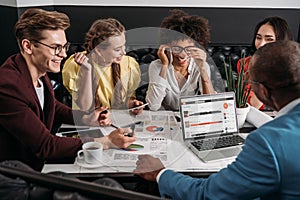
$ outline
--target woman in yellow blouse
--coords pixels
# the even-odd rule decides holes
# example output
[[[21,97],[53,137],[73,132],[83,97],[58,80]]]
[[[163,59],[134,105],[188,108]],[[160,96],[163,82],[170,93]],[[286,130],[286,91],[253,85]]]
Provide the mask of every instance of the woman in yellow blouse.
[[[112,18],[96,20],[92,25],[86,35],[84,46],[86,51],[77,53],[71,56],[65,63],[62,72],[64,85],[72,95],[74,106],[82,110],[90,110],[100,106],[104,106],[110,109],[131,108],[139,106],[144,103],[135,99],[135,91],[140,82],[140,69],[138,64],[134,58],[125,55],[125,28],[120,22]],[[135,114],[139,114],[143,109],[138,109],[133,111]]]

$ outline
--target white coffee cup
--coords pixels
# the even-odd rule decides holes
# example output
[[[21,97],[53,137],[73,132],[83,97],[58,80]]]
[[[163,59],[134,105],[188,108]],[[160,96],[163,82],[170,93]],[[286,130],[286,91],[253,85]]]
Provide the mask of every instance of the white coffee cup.
[[[89,164],[99,164],[102,162],[103,146],[101,143],[95,142],[88,142],[82,145],[82,150],[78,151],[77,155],[79,159],[84,159],[85,162]]]

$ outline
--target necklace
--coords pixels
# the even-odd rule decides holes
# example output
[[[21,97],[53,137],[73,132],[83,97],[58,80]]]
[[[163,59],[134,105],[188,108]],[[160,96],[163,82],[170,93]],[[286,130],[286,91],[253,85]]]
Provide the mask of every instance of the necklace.
[[[178,78],[182,79],[183,78],[187,79],[187,78],[189,74],[188,70],[187,69],[182,72],[175,70],[174,69],[175,73],[175,77]]]
[[[185,83],[187,79],[189,74],[188,71],[189,70],[185,70],[183,74],[176,70],[175,71],[175,77],[177,81],[179,88],[181,89],[182,87]]]

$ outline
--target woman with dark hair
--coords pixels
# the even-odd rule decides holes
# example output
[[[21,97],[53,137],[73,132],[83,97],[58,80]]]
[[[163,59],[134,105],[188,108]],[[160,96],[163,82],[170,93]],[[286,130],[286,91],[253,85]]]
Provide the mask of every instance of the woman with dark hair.
[[[149,67],[149,85],[146,97],[146,100],[149,104],[149,108],[152,110],[157,110],[163,108],[167,110],[178,110],[178,100],[180,96],[216,93],[211,81],[211,69],[207,62],[207,56],[205,49],[210,40],[210,32],[208,22],[208,20],[200,16],[194,15],[189,15],[181,10],[171,10],[170,15],[163,19],[161,26],[162,30],[161,39],[161,46],[159,47],[158,54],[159,59],[152,62]]]
[[[263,20],[256,25],[252,42],[252,47],[255,51],[261,47],[268,43],[274,42],[278,40],[293,40],[292,32],[291,31],[286,20],[277,16],[272,16],[274,17],[268,17]],[[264,106],[262,102],[258,100],[256,96],[253,91],[251,91],[248,103],[254,107],[263,110]],[[244,65],[244,72],[248,71],[249,62],[250,62],[252,56],[248,56],[248,57],[240,59],[237,64],[237,69],[239,74],[240,72],[242,62]],[[249,89],[251,86],[249,83],[247,86]]]
[[[96,20],[92,25],[86,35],[84,46],[86,50],[85,52],[76,53],[69,58],[65,63],[62,71],[63,75],[63,81],[65,86],[71,94],[77,106],[82,110],[90,110],[96,107],[105,106],[110,109],[113,108],[131,108],[137,106],[144,104],[143,103],[135,99],[135,89],[139,86],[140,78],[140,69],[138,64],[134,58],[124,55],[126,54],[125,49],[125,27],[117,20],[112,18]],[[140,113],[142,109],[139,109],[132,111],[136,114]]]

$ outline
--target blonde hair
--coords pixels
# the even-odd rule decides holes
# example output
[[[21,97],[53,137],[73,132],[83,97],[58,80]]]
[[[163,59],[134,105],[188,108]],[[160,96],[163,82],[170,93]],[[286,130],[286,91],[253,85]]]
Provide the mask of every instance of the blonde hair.
[[[100,19],[95,21],[92,25],[89,30],[86,34],[84,45],[85,50],[89,53],[97,46],[100,45],[101,48],[105,48],[110,45],[109,44],[107,40],[109,37],[119,35],[123,32],[125,31],[125,27],[117,20],[113,18],[109,18],[105,19]]]

